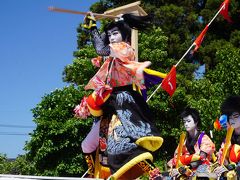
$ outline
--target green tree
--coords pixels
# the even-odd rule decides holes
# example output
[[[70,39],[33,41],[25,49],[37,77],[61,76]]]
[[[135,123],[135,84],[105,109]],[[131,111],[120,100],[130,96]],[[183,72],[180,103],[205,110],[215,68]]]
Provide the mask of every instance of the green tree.
[[[8,159],[6,155],[4,154],[0,154],[0,174],[29,174],[31,166],[31,165],[28,164],[25,159],[25,155],[17,157],[16,159]]]
[[[7,156],[4,154],[0,154],[0,173],[3,173],[1,174],[9,172],[10,168],[11,170],[11,165],[7,160]]]
[[[31,135],[31,140],[27,144],[25,148],[28,151],[26,159],[32,161],[36,170],[35,174],[40,175],[65,176],[79,176],[85,171],[83,157],[81,151],[81,142],[91,126],[91,119],[83,120],[75,119],[73,110],[76,105],[79,104],[80,99],[86,94],[82,87],[76,88],[73,86],[69,86],[62,89],[57,89],[49,94],[45,95],[40,103],[32,110],[35,124],[36,123],[37,127]]]

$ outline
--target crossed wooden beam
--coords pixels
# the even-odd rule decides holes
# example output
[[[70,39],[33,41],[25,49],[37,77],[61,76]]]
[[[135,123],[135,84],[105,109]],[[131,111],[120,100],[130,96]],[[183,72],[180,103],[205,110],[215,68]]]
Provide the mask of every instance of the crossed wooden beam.
[[[148,14],[139,6],[141,2],[139,1],[135,1],[137,2],[132,3],[122,6],[106,11],[102,14],[94,13],[93,14],[96,19],[96,20],[105,19],[103,18],[114,19],[119,18],[119,15],[129,13],[134,14],[140,16],[144,16]],[[132,47],[135,51],[135,60],[138,61],[138,31],[134,29],[132,29],[131,38],[131,45]],[[67,13],[84,15],[88,14],[88,12],[84,12],[71,10],[61,8],[53,7],[49,7],[48,9],[49,11]]]

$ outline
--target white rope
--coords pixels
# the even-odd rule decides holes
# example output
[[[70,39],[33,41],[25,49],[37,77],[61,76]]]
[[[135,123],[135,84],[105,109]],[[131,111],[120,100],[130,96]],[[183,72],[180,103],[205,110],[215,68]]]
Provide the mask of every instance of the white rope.
[[[184,58],[192,48],[195,44],[196,45],[194,41],[192,44],[180,59],[176,64],[175,66],[176,68],[179,64]],[[215,15],[207,25],[209,28],[210,25],[217,16],[221,11],[224,7],[225,9],[225,4],[223,4],[223,5],[218,11]],[[163,84],[161,83],[148,98],[146,101],[147,103],[151,98],[157,91],[161,86]]]
[[[151,95],[150,95],[146,101],[147,103],[151,98],[157,91],[161,86],[162,84],[162,82],[161,82]]]
[[[89,168],[82,176],[81,178],[85,177],[86,173],[87,174],[89,170]]]

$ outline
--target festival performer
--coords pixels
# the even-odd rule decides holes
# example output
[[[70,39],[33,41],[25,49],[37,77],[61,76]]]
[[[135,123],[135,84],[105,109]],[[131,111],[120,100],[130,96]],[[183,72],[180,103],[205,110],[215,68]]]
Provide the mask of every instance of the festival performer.
[[[92,63],[98,66],[102,65],[97,73],[96,73],[85,87],[86,90],[91,89],[95,91],[88,97],[83,99],[81,103],[76,110],[79,116],[88,116],[87,108],[92,115],[98,117],[90,132],[82,143],[83,152],[90,154],[99,148],[100,162],[111,169],[111,179],[134,179],[145,173],[149,174],[150,179],[160,179],[161,175],[159,170],[153,163],[153,152],[159,149],[162,144],[163,140],[160,135],[154,124],[154,120],[147,104],[145,100],[141,94],[141,90],[145,90],[144,77],[144,73],[151,74],[146,68],[152,64],[148,61],[142,62],[136,62],[134,49],[130,45],[131,29],[144,30],[148,28],[151,20],[150,16],[137,16],[130,14],[124,14],[118,19],[105,26],[104,31],[105,34],[100,34],[96,26],[96,22],[94,17],[91,13],[85,17],[84,28],[88,29],[92,37],[94,47],[98,55],[107,57],[102,63],[102,58],[93,59]],[[95,165],[89,164],[90,169]]]
[[[170,176],[175,178],[178,177],[182,176],[187,177],[193,176],[195,171],[197,170],[197,168],[209,169],[209,166],[212,160],[212,156],[215,150],[215,145],[205,132],[201,131],[200,132],[201,120],[198,111],[195,109],[190,107],[186,107],[184,111],[180,115],[183,121],[187,134],[182,147],[177,148],[174,154],[174,158],[172,159],[168,162],[168,166],[171,167],[170,174]],[[177,152],[181,153],[177,159]],[[183,150],[180,152],[178,151],[179,149],[180,148]]]
[[[218,176],[227,177],[227,179],[236,179],[240,177],[240,96],[230,96],[222,103],[221,110],[222,115],[221,118],[225,118],[225,124],[223,120],[222,121],[221,125],[227,127],[231,126],[234,130],[232,134],[231,139],[229,143],[230,144],[226,146],[227,142],[227,137],[226,140],[222,143],[221,147],[218,152],[218,162],[220,166],[215,169],[214,171]],[[223,156],[224,148],[226,148],[226,155],[224,158]]]

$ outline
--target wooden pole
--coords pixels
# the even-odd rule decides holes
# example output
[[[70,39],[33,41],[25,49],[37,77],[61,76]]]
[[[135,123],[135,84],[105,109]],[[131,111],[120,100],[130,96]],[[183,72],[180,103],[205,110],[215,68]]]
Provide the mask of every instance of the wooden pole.
[[[179,142],[178,151],[176,163],[176,168],[180,167],[179,166],[180,156],[182,155],[182,151],[184,143],[185,138],[186,136],[185,132],[182,132],[182,135],[181,133]]]
[[[131,32],[131,45],[132,47],[135,51],[135,61],[138,61],[138,30],[132,29]]]
[[[48,7],[49,12],[50,11],[57,12],[69,13],[74,14],[87,15],[88,13],[89,12],[84,12],[71,10],[65,9],[54,7]],[[117,18],[117,16],[109,15],[94,13],[93,14],[96,19],[106,18],[113,19]]]

